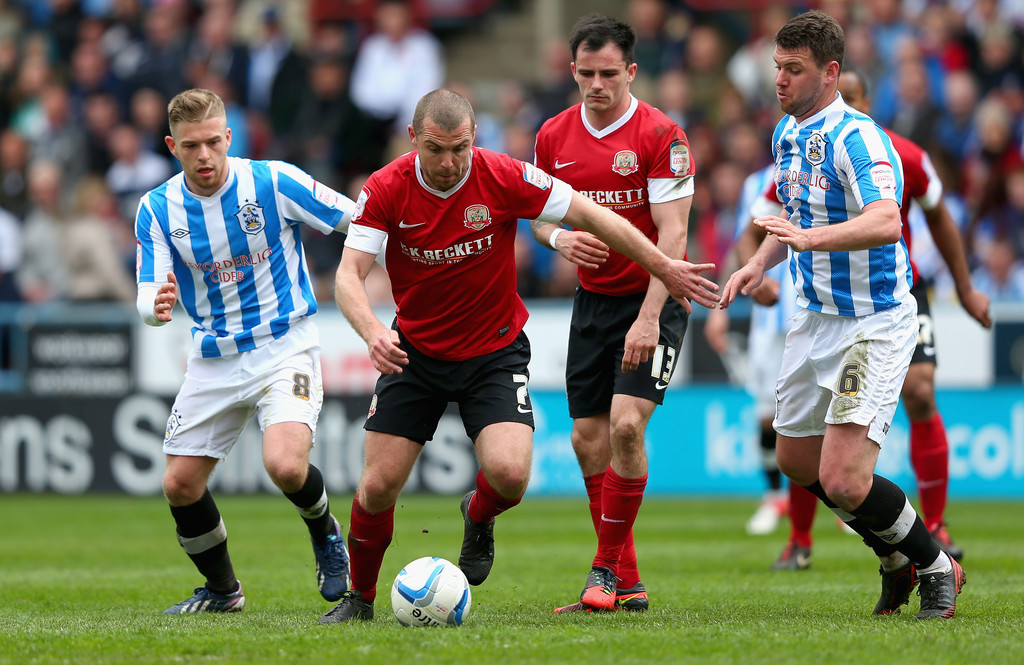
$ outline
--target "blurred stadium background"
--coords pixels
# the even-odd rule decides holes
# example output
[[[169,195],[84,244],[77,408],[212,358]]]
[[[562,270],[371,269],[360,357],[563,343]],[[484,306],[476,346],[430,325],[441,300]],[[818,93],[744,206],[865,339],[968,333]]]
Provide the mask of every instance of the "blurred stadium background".
[[[408,92],[389,107],[367,103],[356,92],[361,76],[382,83],[406,84],[395,71],[360,71],[369,38],[380,33],[373,0],[10,0],[0,3],[0,492],[159,494],[163,463],[160,447],[168,411],[184,370],[190,335],[181,313],[170,327],[148,330],[134,313],[134,212],[140,195],[178,169],[163,147],[166,100],[193,84],[215,89],[228,99],[236,154],[290,160],[342,192],[356,192],[367,174],[404,149]],[[632,91],[675,117],[688,132],[698,170],[688,247],[691,259],[721,262],[729,244],[741,180],[770,159],[768,137],[776,117],[769,42],[776,26],[794,11],[817,6],[840,18],[848,34],[847,63],[865,72],[872,86],[876,119],[925,145],[943,176],[978,282],[993,298],[994,329],[984,332],[961,311],[925,231],[918,231],[915,255],[932,288],[939,360],[938,399],[952,443],[950,497],[1024,499],[1024,60],[1021,46],[1024,6],[1012,0],[766,2],[762,0],[591,0],[415,0],[408,4],[412,27],[395,33],[438,55],[413,75],[464,90],[478,108],[478,144],[532,161],[533,135],[544,120],[577,100],[565,38],[577,17],[596,10],[630,21],[637,28],[640,72]],[[762,491],[753,403],[736,383],[736,364],[728,369],[703,341],[703,311],[696,309],[665,405],[647,430],[652,469],[649,492],[667,495],[756,496]],[[536,245],[525,230],[519,253],[519,288],[531,312],[532,392],[537,418],[533,495],[583,493],[570,442],[561,371],[575,272],[551,252]],[[359,476],[363,420],[375,377],[363,346],[334,307],[330,287],[342,240],[310,234],[305,250],[316,275],[326,392],[314,456],[332,492],[351,492]],[[476,462],[457,416],[447,416],[411,480],[409,489],[457,495],[471,485]],[[214,477],[214,491],[246,493],[273,490],[262,471],[255,423]],[[899,420],[879,462],[881,471],[911,489],[906,420]],[[394,312],[386,287],[377,301],[384,321]],[[733,321],[740,344],[745,324],[742,303]]]

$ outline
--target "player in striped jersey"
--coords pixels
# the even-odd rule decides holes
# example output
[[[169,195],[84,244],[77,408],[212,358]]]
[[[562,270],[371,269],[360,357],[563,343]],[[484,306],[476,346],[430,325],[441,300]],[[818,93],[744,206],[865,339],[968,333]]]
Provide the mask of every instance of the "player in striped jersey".
[[[263,432],[263,455],[265,470],[305,520],[313,543],[319,591],[326,600],[336,601],[348,587],[348,555],[340,526],[331,513],[322,473],[308,461],[322,397],[318,333],[309,317],[317,308],[301,244],[300,224],[307,224],[326,234],[346,227],[355,204],[290,164],[227,157],[231,137],[222,100],[209,90],[191,89],[176,95],[167,106],[171,133],[165,142],[184,170],[142,197],[136,217],[138,309],[146,324],[160,326],[171,320],[173,307],[179,302],[193,321],[193,346],[185,378],[171,411],[163,446],[168,461],[162,485],[177,527],[178,541],[207,581],[191,597],[165,610],[168,614],[241,611],[245,598],[228,554],[226,528],[206,484],[216,464],[225,457],[254,413]]]
[[[949,536],[944,519],[944,511],[947,499],[949,447],[942,419],[935,400],[936,351],[926,283],[920,276],[912,260],[916,280],[910,294],[917,300],[920,334],[902,390],[903,404],[910,422],[910,456],[917,483],[923,521],[945,552],[958,561],[962,561],[963,551]],[[959,232],[942,199],[942,184],[926,152],[908,139],[886,130],[903,164],[905,177],[904,204],[901,210],[904,239],[910,249],[911,235],[909,217],[912,201],[920,206],[936,245],[949,268],[965,311],[986,328],[991,325],[988,312],[990,298],[973,287]],[[794,483],[790,490],[791,521],[792,525],[790,540],[777,563],[788,562],[787,568],[797,568],[797,555],[804,553],[809,562],[812,526],[818,499]],[[844,71],[840,77],[839,88],[845,102],[866,114],[871,104],[863,77],[855,71]]]
[[[917,306],[910,294],[909,254],[901,235],[900,203],[904,184],[901,164],[890,140],[871,119],[846,105],[837,91],[846,42],[839,22],[817,10],[791,18],[775,35],[776,91],[784,116],[773,134],[777,194],[784,207],[781,216],[759,217],[754,223],[769,233],[753,257],[729,279],[722,293],[722,306],[758,287],[766,270],[791,254],[790,267],[800,307],[788,334],[777,389],[777,455],[780,468],[791,480],[808,488],[866,540],[881,560],[882,592],[874,614],[898,613],[919,579],[921,586],[919,619],[952,618],[964,579],[963,569],[941,549],[900,488],[873,471],[891,421],[918,336]]]

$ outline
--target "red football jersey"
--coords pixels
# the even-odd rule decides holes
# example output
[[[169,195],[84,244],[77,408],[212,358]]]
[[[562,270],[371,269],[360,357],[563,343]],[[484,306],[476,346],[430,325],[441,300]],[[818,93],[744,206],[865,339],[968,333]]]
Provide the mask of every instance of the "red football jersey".
[[[398,322],[404,336],[420,351],[437,359],[458,361],[481,356],[509,345],[521,331],[529,314],[517,293],[514,247],[518,218],[560,221],[568,209],[572,189],[530,164],[487,150],[473,147],[469,169],[462,182],[446,192],[431,189],[421,177],[416,152],[409,152],[370,176],[361,194],[351,223],[387,233],[386,264],[396,302]]]
[[[927,153],[920,147],[910,140],[887,129],[885,130],[902,162],[904,174],[904,192],[901,204],[902,233],[909,252],[911,248],[911,229],[909,221],[909,214],[912,200],[916,200],[923,209],[930,210],[939,204],[943,192],[942,183]],[[917,268],[912,259],[911,264],[914,277],[917,277]]]
[[[632,97],[630,109],[622,118],[603,130],[596,130],[585,120],[583,104],[577,104],[545,122],[537,136],[535,163],[539,168],[563,180],[581,193],[626,218],[656,244],[659,237],[651,215],[650,205],[692,195],[695,170],[686,135],[680,127],[659,110]],[[578,269],[581,286],[589,291],[610,295],[628,295],[646,291],[651,277],[642,267],[612,249],[608,260],[598,269]]]

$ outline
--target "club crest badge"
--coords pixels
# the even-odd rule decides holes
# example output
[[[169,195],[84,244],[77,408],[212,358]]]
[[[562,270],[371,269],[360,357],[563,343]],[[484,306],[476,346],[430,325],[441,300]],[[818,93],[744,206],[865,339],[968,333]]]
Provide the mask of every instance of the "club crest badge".
[[[170,415],[166,425],[164,441],[166,443],[175,434],[182,422],[181,414],[175,409]]]
[[[805,158],[808,163],[814,166],[818,166],[824,162],[826,157],[826,152],[827,140],[822,132],[817,131],[813,131],[805,142]]]
[[[476,231],[486,227],[491,224],[491,218],[488,207],[482,204],[478,204],[467,207],[465,211],[465,219],[464,223],[467,228]]]
[[[263,212],[263,207],[258,206],[253,203],[245,203],[235,215],[239,222],[242,230],[246,233],[255,235],[264,230],[266,222]]]
[[[626,176],[636,172],[639,168],[636,153],[629,150],[625,150],[617,152],[613,159],[613,163],[612,170],[621,175]]]

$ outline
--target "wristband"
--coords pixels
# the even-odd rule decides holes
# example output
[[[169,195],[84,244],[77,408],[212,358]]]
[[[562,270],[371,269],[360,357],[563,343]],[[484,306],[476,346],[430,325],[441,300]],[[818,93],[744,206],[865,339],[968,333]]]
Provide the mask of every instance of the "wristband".
[[[549,235],[548,243],[553,250],[557,251],[556,240],[557,236],[565,230],[564,228],[558,228]]]

